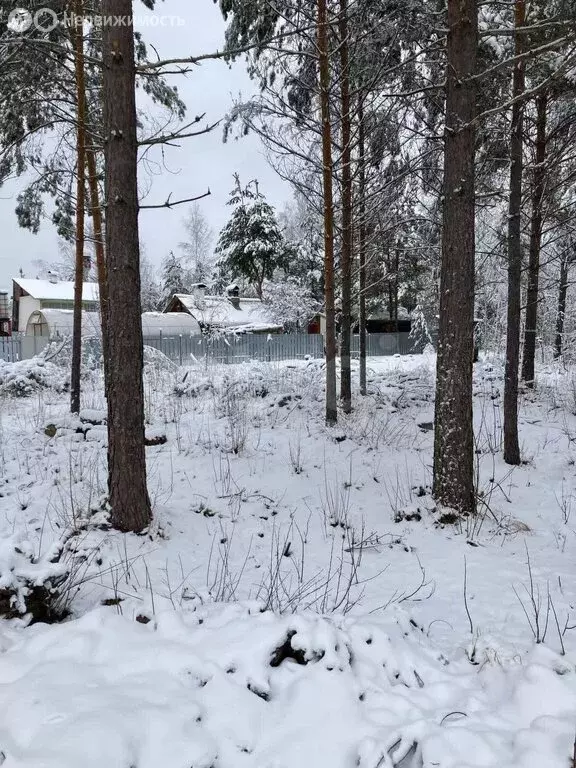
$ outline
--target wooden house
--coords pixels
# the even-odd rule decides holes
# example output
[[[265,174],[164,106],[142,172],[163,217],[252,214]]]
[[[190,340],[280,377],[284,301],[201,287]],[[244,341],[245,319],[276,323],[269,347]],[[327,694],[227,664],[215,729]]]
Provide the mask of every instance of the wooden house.
[[[260,299],[240,297],[236,286],[231,286],[224,296],[209,295],[205,294],[206,285],[198,284],[193,287],[193,292],[189,294],[175,294],[168,303],[164,311],[172,313],[187,313],[195,319],[204,333],[216,332],[221,333],[239,334],[250,333],[257,334],[282,333],[283,327],[271,318],[268,308]]]

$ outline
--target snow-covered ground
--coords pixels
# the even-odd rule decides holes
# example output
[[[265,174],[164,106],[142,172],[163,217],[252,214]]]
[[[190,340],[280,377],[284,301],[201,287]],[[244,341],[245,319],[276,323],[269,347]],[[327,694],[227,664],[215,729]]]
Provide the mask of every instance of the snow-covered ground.
[[[320,361],[178,369],[149,352],[145,380],[148,436],[167,440],[147,448],[155,523],[146,536],[123,536],[108,529],[104,510],[106,437],[100,376],[86,376],[81,422],[69,418],[61,368],[37,361],[0,367],[0,591],[23,580],[61,582],[57,607],[70,613],[64,623],[49,625],[16,619],[0,623],[0,754],[5,766],[161,768],[331,768],[401,766],[558,768],[571,765],[576,727],[576,466],[576,371],[541,367],[538,392],[523,396],[520,433],[526,464],[513,470],[500,459],[502,362],[484,359],[474,368],[480,515],[457,526],[444,522],[430,495],[434,375],[434,355],[370,359],[368,397],[355,399],[355,412],[330,430],[323,425],[323,369]]]

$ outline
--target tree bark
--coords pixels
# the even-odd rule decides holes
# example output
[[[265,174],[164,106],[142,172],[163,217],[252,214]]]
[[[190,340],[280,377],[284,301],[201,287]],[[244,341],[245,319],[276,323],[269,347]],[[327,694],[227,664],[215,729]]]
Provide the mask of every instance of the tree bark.
[[[132,21],[132,0],[102,0],[102,13],[105,19],[118,18],[119,24],[103,24],[103,101],[106,174],[106,244],[108,283],[109,361],[108,398],[108,484],[112,526],[123,531],[143,531],[151,522],[151,510],[146,481],[146,465],[144,440],[143,353],[140,288],[137,177],[137,127],[135,96],[134,32]]]
[[[556,359],[560,358],[562,354],[565,315],[566,309],[566,302],[568,285],[569,257],[565,254],[561,260],[560,266],[559,287],[556,321],[556,328],[554,358]]]
[[[88,184],[90,195],[90,206],[93,224],[94,242],[99,290],[99,296],[101,323],[105,394],[107,398],[108,386],[109,361],[108,344],[108,283],[105,253],[103,217],[98,184],[96,151],[93,137],[88,129],[86,135],[87,144],[86,153]]]
[[[399,285],[400,253],[398,248],[395,249],[394,280],[393,286],[394,286],[393,294],[394,312],[393,319],[397,321],[398,319],[399,295]]]
[[[435,417],[434,462],[434,494],[439,503],[462,514],[475,512],[473,415],[472,406],[472,378],[474,335],[475,187],[475,86],[470,80],[476,69],[478,28],[477,3],[473,0],[448,0],[446,119],[444,142],[443,223],[440,286],[440,310]]]
[[[541,92],[536,99],[536,119],[535,166],[533,180],[533,186],[528,273],[527,298],[522,366],[522,379],[528,387],[534,387],[535,371],[535,359],[538,306],[540,256],[542,239],[543,219],[543,204],[546,178],[547,120],[548,96],[546,92]]]
[[[516,466],[521,463],[518,433],[518,383],[520,344],[522,253],[521,230],[523,159],[524,104],[520,99],[525,89],[525,71],[523,59],[514,63],[512,89],[512,95],[515,100],[512,109],[510,152],[510,187],[507,242],[508,268],[507,337],[504,393],[504,462]],[[525,0],[515,0],[515,56],[521,55],[523,48],[523,35],[519,30],[525,23]]]
[[[351,340],[352,252],[353,248],[352,233],[352,185],[351,162],[351,119],[350,74],[348,24],[348,0],[340,0],[339,18],[340,74],[341,124],[342,154],[342,238],[341,261],[342,308],[341,347],[340,353],[341,361],[341,399],[343,413],[350,413],[352,409],[351,366]]]
[[[322,128],[323,191],[324,244],[325,248],[324,267],[326,329],[325,334],[326,382],[326,424],[330,426],[337,423],[336,350],[334,287],[334,218],[332,144],[330,113],[330,68],[328,43],[329,31],[327,0],[317,0],[318,19],[317,30],[319,65],[320,97]]]
[[[81,398],[82,319],[82,308],[84,273],[85,227],[85,158],[86,136],[85,132],[86,122],[85,73],[83,29],[81,25],[76,25],[73,34],[77,107],[76,145],[77,165],[77,175],[75,237],[75,269],[71,373],[71,412],[76,414],[80,412]],[[83,18],[83,0],[75,0],[74,9],[77,18]]]
[[[362,96],[360,96],[358,102],[359,180],[359,240],[358,244],[359,260],[359,374],[360,394],[364,396],[367,394],[367,372],[366,359],[367,347],[366,324],[366,220],[366,175],[365,152],[365,129]]]

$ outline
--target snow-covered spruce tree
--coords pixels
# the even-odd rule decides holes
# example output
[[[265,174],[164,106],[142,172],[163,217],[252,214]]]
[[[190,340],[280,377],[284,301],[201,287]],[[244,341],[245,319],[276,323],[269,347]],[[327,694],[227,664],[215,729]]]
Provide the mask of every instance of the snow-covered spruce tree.
[[[233,280],[244,278],[254,289],[258,297],[262,299],[264,281],[273,277],[275,271],[285,265],[293,250],[283,237],[274,209],[266,201],[255,181],[249,183],[246,187],[242,187],[239,176],[235,175],[235,188],[230,193],[228,204],[234,209],[230,219],[220,233],[215,251],[218,258],[217,266],[221,274],[228,276]]]
[[[161,286],[163,303],[165,304],[176,294],[185,294],[189,292],[190,286],[189,276],[184,268],[181,260],[172,252],[164,259],[162,266],[162,273]]]

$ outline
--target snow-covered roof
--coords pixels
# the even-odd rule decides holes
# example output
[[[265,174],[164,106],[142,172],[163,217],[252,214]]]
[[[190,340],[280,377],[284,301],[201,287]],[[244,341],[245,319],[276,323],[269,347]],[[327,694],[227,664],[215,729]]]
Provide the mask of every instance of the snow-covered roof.
[[[145,337],[150,338],[162,336],[199,335],[201,331],[198,321],[191,315],[183,312],[170,312],[166,313],[154,312],[147,312],[142,314],[142,321],[143,333]]]
[[[166,337],[184,335],[200,335],[200,329],[198,322],[191,315],[184,313],[167,313],[149,312],[142,315],[143,334],[145,338]],[[26,335],[34,335],[34,326],[45,325],[43,335],[51,337],[59,336],[63,337],[71,335],[73,331],[73,310],[51,309],[44,309],[33,312],[29,319],[26,331]],[[101,330],[99,313],[83,311],[82,316],[82,336],[87,337],[100,335]]]
[[[40,280],[21,278],[14,278],[13,281],[24,291],[35,299],[42,300],[74,301],[74,282],[62,281],[52,282],[48,280]],[[83,284],[83,301],[98,301],[99,297],[98,283],[87,282]]]
[[[282,326],[272,319],[267,308],[260,299],[248,298],[241,297],[237,298],[224,296],[203,296],[184,294],[176,294],[175,296],[192,316],[203,326],[222,329],[234,332],[281,330]]]

